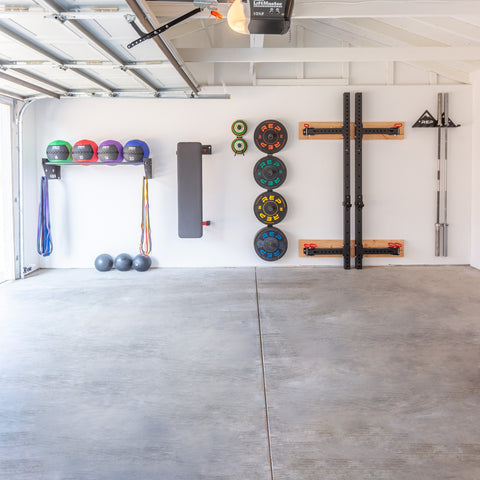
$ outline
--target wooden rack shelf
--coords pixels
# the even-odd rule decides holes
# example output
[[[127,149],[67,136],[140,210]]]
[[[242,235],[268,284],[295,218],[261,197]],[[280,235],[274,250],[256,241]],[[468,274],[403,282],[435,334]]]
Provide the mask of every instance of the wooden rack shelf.
[[[48,179],[61,179],[61,167],[80,166],[106,166],[143,165],[144,167],[146,178],[151,179],[152,177],[152,158],[147,158],[142,161],[134,162],[127,162],[125,161],[116,163],[112,162],[103,162],[99,161],[95,162],[52,162],[45,158],[42,158],[42,164],[45,174]]]

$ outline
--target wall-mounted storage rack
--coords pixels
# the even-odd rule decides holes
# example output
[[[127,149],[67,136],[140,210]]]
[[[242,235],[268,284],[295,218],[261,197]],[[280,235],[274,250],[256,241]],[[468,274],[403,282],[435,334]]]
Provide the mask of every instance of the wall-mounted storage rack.
[[[103,162],[99,161],[95,162],[52,162],[45,158],[42,158],[42,164],[45,174],[48,179],[61,179],[61,167],[80,166],[109,166],[140,165],[144,165],[145,175],[146,179],[152,179],[152,158],[146,158],[142,161],[134,162],[120,162],[116,163],[112,162]]]

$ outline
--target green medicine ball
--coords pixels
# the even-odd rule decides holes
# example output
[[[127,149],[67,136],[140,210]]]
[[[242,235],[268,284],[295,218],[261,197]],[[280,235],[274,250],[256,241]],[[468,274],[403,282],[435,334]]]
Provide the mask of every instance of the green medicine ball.
[[[47,157],[49,161],[54,162],[72,162],[72,148],[71,144],[65,141],[61,140],[56,140],[48,144],[46,151]]]

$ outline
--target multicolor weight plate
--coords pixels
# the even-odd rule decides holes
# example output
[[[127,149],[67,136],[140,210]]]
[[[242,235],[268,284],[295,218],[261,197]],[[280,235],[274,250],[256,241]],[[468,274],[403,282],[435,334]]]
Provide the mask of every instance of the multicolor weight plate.
[[[275,261],[281,258],[286,253],[288,246],[287,238],[282,231],[274,227],[265,227],[257,232],[254,241],[254,247],[255,251],[259,257],[266,261]]]
[[[271,154],[279,152],[285,145],[288,138],[287,131],[283,124],[275,120],[265,120],[256,127],[254,134],[254,138],[255,144],[262,152]]]
[[[257,219],[264,224],[271,225],[279,223],[285,218],[287,211],[287,204],[283,196],[273,191],[266,191],[257,197],[254,203],[254,213]]]
[[[247,149],[247,143],[244,139],[240,138],[237,138],[232,142],[231,147],[232,149],[235,154],[244,154]]]
[[[283,184],[286,178],[287,172],[285,164],[278,158],[274,156],[267,156],[260,159],[255,165],[253,171],[254,179],[259,186],[269,189],[274,189]]]
[[[239,137],[243,136],[247,131],[247,125],[245,121],[241,120],[236,120],[238,121],[233,122],[231,129],[234,135],[238,136]]]

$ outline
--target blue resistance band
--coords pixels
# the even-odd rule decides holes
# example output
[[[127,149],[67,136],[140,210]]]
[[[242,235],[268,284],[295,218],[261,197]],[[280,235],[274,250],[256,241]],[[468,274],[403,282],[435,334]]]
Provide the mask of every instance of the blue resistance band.
[[[49,196],[48,195],[48,184],[47,179],[44,175],[41,179],[41,194],[40,198],[38,219],[37,238],[37,253],[45,257],[48,256],[52,253],[53,247],[50,230]]]

